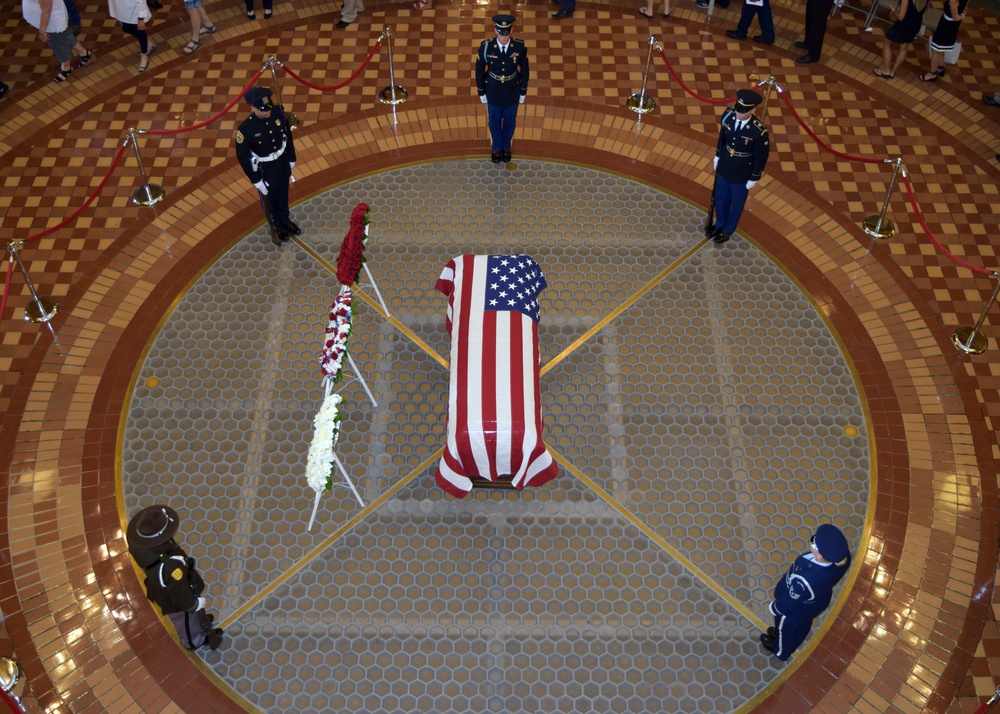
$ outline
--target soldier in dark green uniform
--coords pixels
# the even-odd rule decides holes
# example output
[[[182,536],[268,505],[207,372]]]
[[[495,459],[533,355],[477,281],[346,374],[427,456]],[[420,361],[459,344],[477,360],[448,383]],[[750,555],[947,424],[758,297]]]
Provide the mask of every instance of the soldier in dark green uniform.
[[[280,241],[288,240],[289,235],[301,236],[301,230],[290,218],[288,201],[289,185],[296,158],[291,128],[282,107],[271,105],[271,89],[255,87],[247,91],[244,98],[252,106],[252,113],[240,126],[236,134],[236,155],[246,175],[262,195],[269,197],[273,226]]]
[[[214,616],[205,612],[206,600],[201,595],[205,589],[204,581],[196,569],[195,563],[173,539],[179,525],[179,517],[175,510],[167,506],[155,505],[143,509],[130,520],[126,534],[129,551],[136,563],[144,570],[147,595],[172,622],[183,646],[191,651],[207,644],[213,651],[221,645],[223,630],[213,627]]]
[[[500,14],[492,18],[495,26],[496,38],[482,41],[477,53],[475,70],[477,89],[481,102],[487,105],[489,126],[492,142],[491,161],[495,163],[511,161],[511,141],[515,130],[518,107],[525,100],[529,79],[529,65],[526,47],[522,40],[512,39],[510,35],[515,16]]]

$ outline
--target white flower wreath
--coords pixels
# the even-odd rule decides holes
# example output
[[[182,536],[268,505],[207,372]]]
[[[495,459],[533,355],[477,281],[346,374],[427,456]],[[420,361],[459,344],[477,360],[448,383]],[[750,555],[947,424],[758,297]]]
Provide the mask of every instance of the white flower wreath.
[[[341,420],[339,406],[343,399],[339,394],[331,393],[324,401],[314,421],[314,435],[309,449],[306,470],[307,483],[318,493],[325,493],[331,489],[333,483],[334,451],[338,440]]]

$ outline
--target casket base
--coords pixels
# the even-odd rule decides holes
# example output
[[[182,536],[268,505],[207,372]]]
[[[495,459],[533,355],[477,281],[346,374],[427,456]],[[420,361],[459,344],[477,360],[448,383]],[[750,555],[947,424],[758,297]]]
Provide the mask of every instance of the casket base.
[[[471,477],[472,484],[472,488],[497,489],[501,489],[516,490],[512,484],[512,475],[500,475],[495,482],[479,476]]]

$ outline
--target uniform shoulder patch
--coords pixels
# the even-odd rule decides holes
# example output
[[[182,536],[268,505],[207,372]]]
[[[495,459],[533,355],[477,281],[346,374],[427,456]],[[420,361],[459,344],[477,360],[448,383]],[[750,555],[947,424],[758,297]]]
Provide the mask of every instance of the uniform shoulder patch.
[[[243,143],[244,139],[242,132],[238,130],[236,134],[236,141],[238,144]]]
[[[177,581],[181,581],[184,576],[184,572],[182,568],[178,567],[173,570],[170,575],[173,580]]]

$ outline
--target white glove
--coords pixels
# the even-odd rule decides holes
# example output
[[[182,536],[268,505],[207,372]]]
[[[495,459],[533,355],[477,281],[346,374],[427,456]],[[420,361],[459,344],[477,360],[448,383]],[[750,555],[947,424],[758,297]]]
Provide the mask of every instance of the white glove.
[[[267,184],[262,180],[253,184],[262,195],[268,195]]]
[[[481,102],[481,103],[485,104],[487,103],[487,99],[485,95],[480,95],[479,98]]]
[[[756,181],[751,180],[746,183],[746,187],[748,190],[752,188],[755,184],[756,186],[757,181]]]
[[[719,161],[719,157],[716,155],[713,159],[713,169],[717,169],[717,166]]]
[[[294,176],[290,170],[290,182],[295,182],[296,180]]]
[[[289,165],[290,169],[294,169],[296,162],[293,161],[289,163]]]
[[[207,602],[204,597],[198,597],[197,602],[197,610],[202,610],[206,608]]]
[[[525,100],[525,95],[520,95],[519,100],[519,104],[523,104]]]

